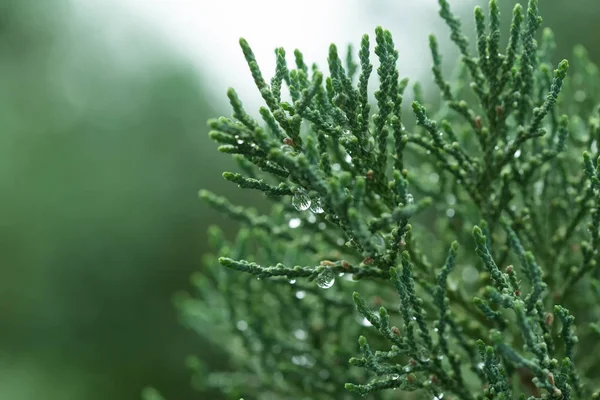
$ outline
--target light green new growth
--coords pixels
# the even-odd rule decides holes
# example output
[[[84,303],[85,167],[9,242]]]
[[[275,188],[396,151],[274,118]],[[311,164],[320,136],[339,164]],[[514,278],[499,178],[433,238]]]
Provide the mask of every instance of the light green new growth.
[[[265,106],[259,109],[260,122],[245,111],[239,96],[232,88],[228,93],[234,116],[209,121],[211,138],[238,161],[240,173],[224,172],[224,178],[240,187],[264,193],[272,204],[271,214],[263,215],[208,192],[200,192],[203,200],[243,225],[236,239],[229,241],[216,229],[211,230],[211,242],[217,254],[206,256],[207,274],[194,276],[198,297],[178,296],[178,305],[187,324],[229,351],[234,371],[206,373],[199,361],[190,362],[197,383],[220,389],[230,399],[351,399],[361,395],[376,399],[598,399],[600,360],[600,274],[598,249],[600,245],[600,77],[582,47],[575,50],[572,70],[565,59],[552,68],[554,41],[550,29],[542,30],[537,0],[513,8],[512,22],[503,39],[497,0],[490,1],[488,14],[478,6],[475,10],[474,52],[447,0],[439,0],[440,14],[460,52],[461,73],[450,81],[444,76],[441,51],[434,35],[428,38],[433,61],[432,76],[441,93],[440,107],[413,84],[412,115],[403,105],[409,80],[400,78],[397,63],[401,59],[389,31],[377,27],[374,40],[363,35],[356,60],[352,46],[343,57],[335,45],[329,46],[327,73],[305,61],[301,52],[294,51],[295,66],[289,66],[284,48],[275,49],[275,76],[267,83],[247,42],[241,38],[240,45]],[[372,103],[367,87],[375,69],[379,84]]]

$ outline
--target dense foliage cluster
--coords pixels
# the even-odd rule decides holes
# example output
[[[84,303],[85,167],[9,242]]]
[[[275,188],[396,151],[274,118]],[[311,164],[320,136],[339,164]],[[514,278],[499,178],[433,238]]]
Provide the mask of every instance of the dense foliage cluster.
[[[600,133],[600,77],[583,48],[575,48],[571,69],[565,60],[551,67],[555,43],[550,29],[540,30],[537,0],[514,7],[509,33],[502,38],[497,0],[490,0],[488,15],[476,7],[476,56],[446,0],[439,0],[440,12],[461,55],[460,67],[452,78],[444,76],[436,37],[428,38],[433,61],[432,75],[443,100],[424,101],[420,87],[398,77],[398,54],[389,31],[377,27],[373,47],[368,35],[362,37],[357,60],[351,47],[343,58],[334,44],[329,47],[328,77],[295,50],[295,68],[288,67],[284,48],[276,48],[276,75],[268,82],[264,77],[246,40],[239,42],[266,107],[260,107],[261,123],[245,111],[235,90],[227,91],[234,117],[210,120],[210,136],[238,161],[241,173],[225,172],[223,177],[244,189],[262,191],[273,205],[269,215],[261,215],[207,191],[199,193],[204,200],[242,225],[236,238],[228,241],[216,227],[209,234],[216,253],[205,258],[211,274],[194,276],[197,294],[177,298],[185,322],[228,350],[236,371],[205,371],[199,359],[189,358],[196,384],[218,387],[232,399],[349,399],[368,394],[371,398],[484,399],[591,399],[599,385],[600,304],[600,170],[598,166]],[[374,95],[376,107],[371,104],[367,87],[373,71],[372,46],[376,57],[379,86]],[[402,106],[407,88],[413,90],[412,114]]]

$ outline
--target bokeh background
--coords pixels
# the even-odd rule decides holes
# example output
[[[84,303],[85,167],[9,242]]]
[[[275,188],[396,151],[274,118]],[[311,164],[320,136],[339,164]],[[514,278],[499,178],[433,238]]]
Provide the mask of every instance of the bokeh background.
[[[436,0],[304,1],[293,5],[283,1],[201,0],[0,0],[0,400],[137,399],[144,385],[157,386],[168,399],[200,399],[217,397],[192,391],[183,358],[191,352],[221,365],[227,362],[200,337],[180,326],[171,301],[174,292],[189,289],[189,274],[200,270],[207,226],[217,222],[231,232],[236,227],[210,211],[196,197],[199,188],[209,188],[245,205],[260,202],[260,197],[249,197],[221,179],[222,170],[234,168],[228,157],[219,154],[207,137],[206,118],[229,114],[224,93],[228,86],[236,87],[249,111],[257,108],[260,101],[237,45],[238,36],[245,36],[253,46],[267,76],[273,72],[272,48],[302,49],[307,60],[325,65],[328,43],[358,43],[361,35],[382,24],[391,30],[400,51],[401,73],[431,87],[427,33],[434,32],[444,38],[448,32],[438,19]],[[573,44],[585,44],[593,60],[600,61],[599,32],[600,3],[596,0],[539,0],[545,26],[552,26],[558,42],[557,58],[569,57]],[[465,27],[470,33],[473,1],[454,0],[454,10],[465,18]],[[504,20],[507,24],[514,1],[501,1]],[[445,60],[452,65],[454,53],[443,39]]]

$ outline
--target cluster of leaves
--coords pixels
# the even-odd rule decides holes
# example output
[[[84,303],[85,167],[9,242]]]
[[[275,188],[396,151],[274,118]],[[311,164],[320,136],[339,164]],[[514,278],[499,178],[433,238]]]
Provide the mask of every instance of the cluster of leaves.
[[[244,225],[235,239],[228,242],[216,227],[210,232],[216,255],[207,255],[209,273],[193,277],[199,294],[178,298],[184,321],[230,351],[236,372],[207,373],[197,358],[190,361],[198,383],[219,386],[233,398],[346,399],[360,394],[389,399],[393,388],[435,399],[591,399],[600,362],[595,355],[600,331],[600,269],[598,263],[600,238],[599,99],[600,76],[582,48],[574,50],[574,70],[567,79],[567,60],[551,68],[555,45],[550,29],[543,30],[539,43],[535,39],[541,24],[536,0],[514,8],[505,50],[501,51],[500,16],[497,0],[490,0],[488,17],[480,7],[475,8],[476,56],[446,0],[439,0],[441,14],[461,55],[460,69],[450,81],[445,79],[436,37],[429,36],[434,80],[441,92],[441,106],[426,106],[419,85],[414,85],[413,118],[404,120],[403,98],[409,85],[397,72],[398,54],[389,31],[376,28],[374,52],[378,60],[379,89],[375,92],[376,112],[372,112],[367,89],[372,70],[370,37],[363,36],[356,62],[351,47],[343,61],[335,45],[330,45],[327,78],[315,65],[307,66],[300,51],[295,51],[295,68],[289,69],[284,48],[276,49],[276,73],[267,83],[246,40],[239,41],[265,106],[259,109],[264,125],[247,113],[234,89],[228,91],[234,117],[210,120],[210,136],[220,144],[219,150],[233,155],[243,173],[225,173],[223,177],[245,189],[261,190],[273,204],[270,215],[262,215],[203,190],[200,196],[217,209]],[[575,354],[577,341],[591,351]],[[284,84],[289,88],[289,98],[281,98]]]

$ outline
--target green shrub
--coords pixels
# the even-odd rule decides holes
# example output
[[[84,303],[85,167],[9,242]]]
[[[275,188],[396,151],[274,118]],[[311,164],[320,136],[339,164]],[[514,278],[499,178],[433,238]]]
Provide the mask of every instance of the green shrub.
[[[288,68],[284,48],[276,49],[276,74],[267,83],[246,40],[239,40],[255,82],[267,106],[260,108],[261,123],[247,113],[234,89],[228,91],[234,117],[210,120],[210,136],[238,161],[242,174],[226,172],[223,177],[245,189],[262,191],[273,207],[267,216],[202,190],[201,197],[243,226],[234,240],[227,240],[216,227],[209,234],[216,253],[205,258],[210,274],[194,276],[198,295],[177,298],[186,323],[229,351],[234,371],[205,371],[200,360],[190,358],[195,384],[221,388],[228,398],[265,399],[350,399],[363,394],[373,398],[482,399],[590,399],[598,379],[600,276],[598,248],[600,244],[599,73],[582,48],[575,49],[571,71],[566,60],[551,68],[554,45],[552,33],[547,29],[535,40],[541,24],[536,0],[530,0],[526,10],[517,4],[502,52],[498,1],[490,0],[489,17],[478,6],[475,10],[477,55],[473,56],[466,36],[445,0],[440,0],[440,12],[461,55],[460,69],[450,80],[443,75],[436,37],[428,38],[433,59],[432,75],[441,92],[441,106],[426,106],[419,85],[414,85],[413,117],[401,106],[409,80],[399,78],[396,52],[390,31],[376,28],[374,48],[379,86],[374,95],[377,106],[373,113],[367,90],[372,71],[371,38],[363,36],[356,61],[351,47],[342,59],[335,44],[329,47],[328,77],[295,50],[295,69]],[[290,90],[282,99],[282,86]]]

